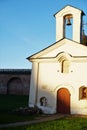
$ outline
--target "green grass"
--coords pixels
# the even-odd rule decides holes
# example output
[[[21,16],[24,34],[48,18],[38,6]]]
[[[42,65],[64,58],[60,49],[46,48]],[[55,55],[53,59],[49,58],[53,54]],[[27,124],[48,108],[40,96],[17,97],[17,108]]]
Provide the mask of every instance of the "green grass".
[[[27,126],[13,127],[6,128],[0,129],[3,130],[87,130],[87,118],[73,117],[67,117],[69,118],[65,117],[67,118],[62,118],[58,120],[46,122],[44,123],[35,124]]]
[[[30,120],[34,118],[34,116],[24,115],[19,115],[12,112],[14,110],[20,107],[23,107],[28,106],[28,96],[24,96],[10,95],[0,95],[0,124],[8,123],[20,121]]]
[[[26,121],[33,120],[37,115],[32,116],[26,115],[19,115],[12,113],[12,109],[13,110],[20,107],[24,107],[28,105],[28,96],[23,96],[7,95],[0,95],[0,124],[9,123],[21,121]],[[85,117],[86,118],[78,117],[70,116],[68,117],[62,118],[58,120],[53,121],[49,121],[44,123],[35,124],[31,125],[23,126],[16,127],[2,128],[0,130],[87,130],[87,118]]]

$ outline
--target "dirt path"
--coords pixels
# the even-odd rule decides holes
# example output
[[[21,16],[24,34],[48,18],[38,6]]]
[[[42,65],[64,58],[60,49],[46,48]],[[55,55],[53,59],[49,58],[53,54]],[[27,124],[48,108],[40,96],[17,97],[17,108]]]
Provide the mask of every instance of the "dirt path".
[[[64,115],[57,114],[55,115],[50,115],[38,117],[34,120],[30,121],[19,122],[7,124],[4,124],[0,125],[0,128],[7,127],[21,126],[26,125],[34,124],[43,122],[50,121],[64,117],[66,116]]]

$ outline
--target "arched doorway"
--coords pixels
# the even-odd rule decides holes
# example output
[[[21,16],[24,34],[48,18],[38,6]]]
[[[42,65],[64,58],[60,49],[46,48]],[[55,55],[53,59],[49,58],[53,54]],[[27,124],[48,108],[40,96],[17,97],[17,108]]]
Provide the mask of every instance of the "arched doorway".
[[[57,112],[60,113],[66,114],[70,114],[70,95],[69,91],[65,88],[62,88],[58,90],[57,93]]]
[[[23,85],[21,79],[18,77],[14,77],[10,79],[7,84],[7,94],[13,94],[22,95],[23,93]]]

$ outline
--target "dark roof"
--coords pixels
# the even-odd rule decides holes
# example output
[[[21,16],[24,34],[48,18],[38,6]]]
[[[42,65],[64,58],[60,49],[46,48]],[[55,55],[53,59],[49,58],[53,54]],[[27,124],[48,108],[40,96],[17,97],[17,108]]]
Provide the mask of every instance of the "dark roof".
[[[0,74],[31,74],[31,69],[0,69]]]

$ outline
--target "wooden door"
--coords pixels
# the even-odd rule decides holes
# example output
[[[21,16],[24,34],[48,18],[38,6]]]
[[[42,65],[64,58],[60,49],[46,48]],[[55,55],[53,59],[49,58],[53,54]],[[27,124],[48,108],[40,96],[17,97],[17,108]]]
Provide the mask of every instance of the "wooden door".
[[[57,112],[60,113],[66,114],[70,114],[70,95],[69,91],[65,88],[62,88],[58,90],[57,93]]]

